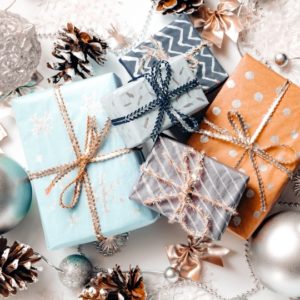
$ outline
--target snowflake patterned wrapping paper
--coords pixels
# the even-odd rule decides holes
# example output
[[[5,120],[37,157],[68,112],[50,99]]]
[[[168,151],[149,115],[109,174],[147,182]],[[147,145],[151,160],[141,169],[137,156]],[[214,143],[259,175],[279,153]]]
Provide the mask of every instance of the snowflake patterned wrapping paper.
[[[238,169],[250,176],[248,187],[238,209],[238,215],[232,218],[230,229],[239,236],[245,239],[249,238],[259,226],[275,203],[289,178],[291,178],[297,162],[297,155],[299,158],[300,142],[299,136],[300,130],[300,89],[270,69],[265,65],[246,55],[225,84],[206,114],[206,118],[200,126],[201,135],[196,134],[191,137],[188,144],[199,150],[205,151],[207,155],[215,157],[221,162]]]
[[[183,15],[179,17],[161,30],[153,35],[150,39],[140,44],[124,56],[120,58],[120,61],[132,78],[135,78],[148,71],[157,59],[165,59],[183,54],[191,51],[200,45],[202,41],[197,31],[191,23],[188,17]],[[208,93],[216,89],[227,79],[228,75],[207,46],[203,46],[195,56],[195,60],[190,61],[193,66],[196,61],[198,65],[194,69],[196,73],[199,69],[199,80],[205,93]]]
[[[248,177],[244,174],[222,164],[206,156],[190,147],[168,138],[164,137],[160,137],[148,158],[141,168],[142,172],[137,184],[135,186],[130,198],[151,208],[172,220],[180,223],[189,234],[196,235],[195,233],[201,232],[200,235],[205,231],[206,217],[208,218],[209,222],[208,230],[206,235],[214,240],[219,240],[227,226],[234,211],[238,204],[247,185]],[[181,208],[183,213],[183,218],[181,219],[180,214]],[[203,168],[199,168],[200,164]],[[180,197],[184,195],[183,199]]]
[[[88,164],[88,173],[96,200],[96,204],[103,235],[110,236],[133,230],[151,224],[157,219],[157,215],[150,210],[129,200],[130,193],[135,182],[139,175],[139,170],[141,159],[139,152],[134,151],[122,156],[101,162]],[[17,99],[13,102],[13,107],[24,148],[30,172],[35,172],[71,162],[75,159],[75,154],[71,143],[56,100],[54,90],[52,89],[43,92],[25,96]],[[62,208],[59,204],[59,197],[64,187],[75,178],[78,170],[69,174],[53,188],[51,194],[46,195],[45,190],[55,176],[44,177],[32,181],[36,194],[48,249],[54,249],[86,243],[96,240],[94,229],[88,205],[86,192],[83,187],[78,204],[72,209]],[[73,124],[75,133],[83,150],[86,131],[86,121],[88,115],[96,115],[97,123],[101,131],[107,118],[101,106],[101,97],[110,93],[121,85],[118,78],[113,73],[65,85],[60,89],[68,112]],[[118,134],[116,129],[112,127],[98,153],[102,154],[109,153],[124,147],[124,143]],[[69,199],[72,195],[72,188],[65,195]]]
[[[125,116],[137,111],[141,111],[143,107],[147,107],[150,103],[159,98],[155,93],[152,87],[144,76],[114,91],[112,94],[102,98],[103,104],[114,125],[116,120],[123,119]],[[116,127],[125,142],[127,148],[131,148],[140,145],[150,138],[151,134],[156,126],[160,108],[156,106],[155,108],[126,123],[119,123]],[[184,93],[180,96],[171,97],[170,103],[172,112],[174,109],[182,114],[191,115],[199,111],[209,104],[200,86],[198,85],[186,93]],[[169,62],[172,70],[170,83],[168,87],[169,92],[175,90],[189,82],[194,81],[195,77],[192,73],[186,62],[182,56],[172,58]],[[162,121],[162,129],[164,130],[169,128],[173,125],[167,113],[164,111],[164,118]]]

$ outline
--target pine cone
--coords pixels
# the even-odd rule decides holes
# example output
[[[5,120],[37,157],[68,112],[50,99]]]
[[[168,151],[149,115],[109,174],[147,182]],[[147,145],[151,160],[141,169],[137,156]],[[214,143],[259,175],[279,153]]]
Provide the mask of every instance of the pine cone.
[[[130,270],[127,274],[122,272],[119,266],[117,266],[108,274],[98,273],[96,277],[91,280],[88,286],[84,289],[78,299],[85,300],[117,300],[121,299],[128,300],[146,300],[147,295],[145,289],[143,279],[139,267],[134,268],[130,268]]]
[[[7,245],[7,239],[0,237],[0,294],[5,297],[12,295],[17,293],[18,289],[21,290],[26,288],[28,283],[33,283],[37,281],[38,274],[37,269],[32,266],[42,258],[35,254],[32,248],[19,242],[15,241],[11,247]]]
[[[104,56],[108,47],[107,43],[100,39],[100,38],[81,31],[69,22],[64,30],[59,33],[58,41],[54,45],[54,49],[52,53],[53,56],[60,60],[58,63],[47,63],[48,68],[58,71],[60,71],[49,80],[49,82],[57,83],[62,79],[69,81],[76,75],[85,78],[92,76],[92,71],[89,58],[93,60],[99,65],[105,62]]]
[[[164,14],[171,14],[175,13],[179,14],[183,13],[190,14],[196,11],[199,7],[203,5],[204,1],[205,0],[160,0],[157,5],[156,10],[161,12]]]

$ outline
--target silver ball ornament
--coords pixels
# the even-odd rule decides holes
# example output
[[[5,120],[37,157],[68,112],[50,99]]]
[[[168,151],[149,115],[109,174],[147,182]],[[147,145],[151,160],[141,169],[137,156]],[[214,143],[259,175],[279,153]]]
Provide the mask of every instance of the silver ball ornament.
[[[300,297],[300,216],[300,212],[292,211],[288,211],[276,215],[266,222],[257,234],[255,234],[249,246],[249,254],[250,262],[253,268],[254,273],[264,286],[279,294],[290,297]]]
[[[176,269],[172,267],[169,267],[165,270],[164,274],[165,280],[166,278],[168,282],[172,283],[176,283],[179,279],[179,273]]]
[[[30,208],[32,199],[32,188],[28,176],[21,166],[16,162],[5,155],[0,153],[0,234],[5,233],[17,226],[23,219],[27,214]]]
[[[284,67],[288,65],[289,61],[289,60],[287,55],[283,53],[277,53],[274,58],[275,63],[280,67]]]
[[[62,271],[63,272],[59,272],[59,277],[61,281],[66,287],[71,288],[82,288],[90,279],[92,275],[93,267],[91,263],[85,256],[78,254],[74,254],[68,256],[63,260],[59,266]]]
[[[0,97],[10,93],[19,87],[24,85],[29,82],[38,65],[41,55],[41,47],[37,37],[34,25],[30,23],[24,18],[8,11],[0,11],[0,39],[1,43],[0,48]]]

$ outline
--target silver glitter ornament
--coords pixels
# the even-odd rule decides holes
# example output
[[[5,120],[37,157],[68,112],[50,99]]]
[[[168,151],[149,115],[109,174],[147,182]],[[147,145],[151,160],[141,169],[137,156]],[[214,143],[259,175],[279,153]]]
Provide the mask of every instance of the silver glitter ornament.
[[[16,162],[5,155],[0,153],[0,234],[5,233],[17,226],[23,219],[27,214],[30,208],[32,199],[32,188],[28,177],[26,173],[20,165]]]
[[[290,297],[300,297],[300,212],[295,211],[289,211],[275,215],[268,221],[264,225],[257,234],[255,234],[249,246],[249,254],[250,262],[253,268],[254,273],[264,286],[277,293]]]
[[[176,283],[179,279],[179,272],[175,269],[171,267],[169,267],[165,270],[164,275],[165,279],[166,278],[169,283]]]
[[[95,242],[96,247],[100,254],[104,255],[105,256],[111,256],[117,253],[118,252],[120,252],[122,247],[125,246],[129,238],[129,233],[124,233],[122,234],[106,238],[105,240],[97,242]]]
[[[62,272],[59,272],[59,277],[61,281],[66,287],[71,288],[82,288],[90,279],[92,275],[93,267],[91,263],[85,256],[78,254],[74,254],[68,256],[63,260],[59,266]]]
[[[286,54],[282,53],[277,53],[274,58],[275,63],[279,66],[282,67],[284,67],[288,65],[289,61],[288,56]]]
[[[19,87],[24,85],[29,82],[38,65],[41,55],[41,47],[37,37],[34,25],[30,23],[24,18],[16,14],[6,11],[0,11],[0,42],[1,40],[0,49],[0,98],[12,92]]]

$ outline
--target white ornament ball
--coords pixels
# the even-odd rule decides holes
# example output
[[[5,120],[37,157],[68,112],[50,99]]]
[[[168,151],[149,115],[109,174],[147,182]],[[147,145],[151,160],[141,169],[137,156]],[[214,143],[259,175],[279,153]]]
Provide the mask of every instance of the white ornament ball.
[[[168,282],[172,283],[176,283],[179,279],[179,273],[176,269],[172,267],[168,267],[165,271],[164,273],[164,277],[166,278]]]
[[[16,14],[6,11],[0,11],[0,91],[0,97],[10,93],[19,87],[24,85],[29,82],[32,76],[36,71],[41,55],[41,47],[37,37],[34,25],[30,23],[24,18]]]
[[[273,216],[254,236],[250,243],[249,254],[254,273],[263,285],[276,293],[289,297],[300,297],[300,212],[292,211],[288,211]]]

